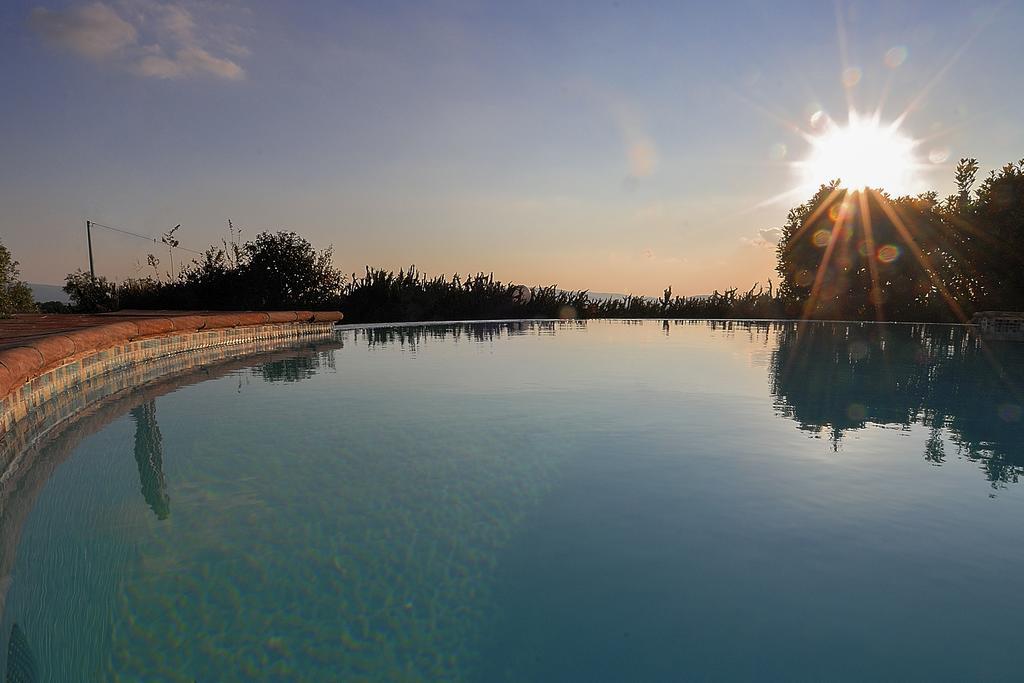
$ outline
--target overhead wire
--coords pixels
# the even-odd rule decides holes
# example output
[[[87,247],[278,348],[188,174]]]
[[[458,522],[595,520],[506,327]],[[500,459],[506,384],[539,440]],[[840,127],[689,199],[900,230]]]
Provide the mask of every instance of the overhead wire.
[[[169,244],[161,239],[147,235],[140,234],[135,232],[116,227],[103,224],[93,221],[89,221],[92,226],[98,227],[149,241],[158,244],[163,244],[173,249],[177,249],[197,255],[202,256],[202,252],[176,245]]]

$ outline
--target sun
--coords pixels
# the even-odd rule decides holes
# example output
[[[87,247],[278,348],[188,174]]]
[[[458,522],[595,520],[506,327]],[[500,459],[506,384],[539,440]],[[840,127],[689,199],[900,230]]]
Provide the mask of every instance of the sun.
[[[917,142],[900,131],[898,122],[882,123],[878,116],[864,117],[851,110],[846,126],[838,125],[822,112],[817,112],[810,120],[817,133],[804,135],[810,144],[809,156],[796,164],[801,176],[801,186],[812,191],[823,184],[839,178],[843,187],[853,190],[869,188],[885,191],[894,195],[912,194],[920,188],[919,169],[921,165],[915,157]]]

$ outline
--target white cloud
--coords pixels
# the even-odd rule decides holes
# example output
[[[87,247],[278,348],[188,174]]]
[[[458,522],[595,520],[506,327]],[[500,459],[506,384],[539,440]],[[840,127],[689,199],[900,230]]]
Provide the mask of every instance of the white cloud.
[[[103,60],[114,56],[137,43],[137,32],[134,26],[124,20],[110,7],[100,1],[64,11],[51,11],[44,8],[34,8],[30,15],[30,23],[48,42],[94,60]]]
[[[204,73],[230,80],[238,80],[244,77],[244,72],[238,64],[228,59],[215,57],[204,49],[195,46],[179,49],[172,58],[159,54],[144,55],[134,66],[134,70],[141,75],[167,79],[180,78],[195,74]]]
[[[30,24],[48,43],[90,60],[115,66],[145,77],[172,79],[205,76],[229,80],[242,80],[245,75],[244,69],[232,58],[212,54],[206,46],[216,41],[233,57],[240,58],[249,55],[248,49],[231,39],[232,27],[198,24],[193,13],[181,5],[153,0],[120,0],[116,8],[102,2],[94,2],[58,11],[35,7],[30,14]]]
[[[766,228],[764,229],[758,229],[758,236],[754,238],[744,236],[739,239],[743,244],[756,247],[767,248],[772,247],[778,243],[782,236],[782,228]]]
[[[781,228],[767,228],[758,230],[759,237],[767,244],[777,244],[780,240],[783,232]]]
[[[157,10],[162,14],[160,22],[169,35],[184,43],[188,43],[194,41],[194,37],[195,23],[191,15],[187,10],[175,5],[161,5]]]

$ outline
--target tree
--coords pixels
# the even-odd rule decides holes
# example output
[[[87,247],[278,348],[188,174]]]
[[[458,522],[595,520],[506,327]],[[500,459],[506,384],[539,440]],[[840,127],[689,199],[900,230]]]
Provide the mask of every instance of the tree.
[[[1024,163],[1010,164],[991,174],[971,196],[979,164],[973,159],[962,159],[956,173],[957,192],[941,202],[933,191],[913,197],[891,197],[879,189],[847,190],[837,182],[822,186],[810,200],[790,211],[777,250],[777,268],[782,280],[780,289],[789,314],[810,318],[962,321],[978,310],[997,308],[1019,310],[1024,307]]]
[[[777,259],[776,269],[781,278],[780,295],[794,313],[798,312],[802,304],[809,299],[820,258],[819,247],[815,242],[817,228],[815,221],[819,222],[822,230],[828,230],[827,211],[835,195],[841,192],[838,180],[821,186],[811,199],[789,211],[776,249]],[[818,235],[818,240],[822,242],[822,235]]]
[[[31,290],[27,284],[20,280],[19,262],[14,261],[10,251],[0,242],[0,318],[5,318],[15,313],[34,312],[36,308]]]
[[[120,307],[145,309],[196,310],[225,310],[324,309],[337,307],[345,277],[333,266],[332,249],[318,251],[306,240],[293,232],[264,232],[242,245],[237,236],[241,233],[228,221],[232,239],[221,246],[212,246],[166,281],[152,277],[128,279],[117,285],[103,277],[92,278],[81,270],[68,275],[64,290],[72,297],[76,310],[88,312],[114,310]],[[175,247],[174,228],[165,235],[165,243],[171,248]],[[159,259],[150,254],[146,262],[158,274]]]
[[[243,260],[240,267],[244,289],[251,309],[268,310],[298,307],[307,308],[319,308],[334,305],[339,297],[344,278],[332,263],[332,248],[317,252],[309,242],[295,233],[282,231],[274,233],[264,231],[243,246]]]
[[[948,201],[950,207],[958,213],[965,213],[969,208],[971,200],[970,196],[979,168],[978,160],[971,158],[964,158],[959,161],[954,176],[957,187],[957,194],[950,197]]]
[[[67,275],[63,289],[70,297],[73,309],[77,312],[88,313],[107,312],[119,309],[117,285],[103,276],[95,277],[79,269],[75,272]]]
[[[967,208],[962,216],[969,242],[968,261],[982,278],[979,298],[987,309],[1024,310],[1024,160],[1003,166],[998,172],[993,172],[980,184],[975,199]]]

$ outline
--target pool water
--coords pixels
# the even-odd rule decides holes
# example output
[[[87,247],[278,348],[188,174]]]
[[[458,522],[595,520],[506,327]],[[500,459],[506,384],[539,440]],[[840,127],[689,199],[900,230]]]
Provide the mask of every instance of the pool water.
[[[1016,483],[1024,465],[1024,345],[983,343],[953,326],[608,321],[441,325],[342,330],[335,340],[252,361],[251,367],[169,381],[161,391],[125,397],[51,435],[32,457],[30,470],[0,482],[4,657],[4,668],[31,667],[38,681],[597,681],[917,679],[1020,679],[1016,653],[1024,594],[1024,490]]]

